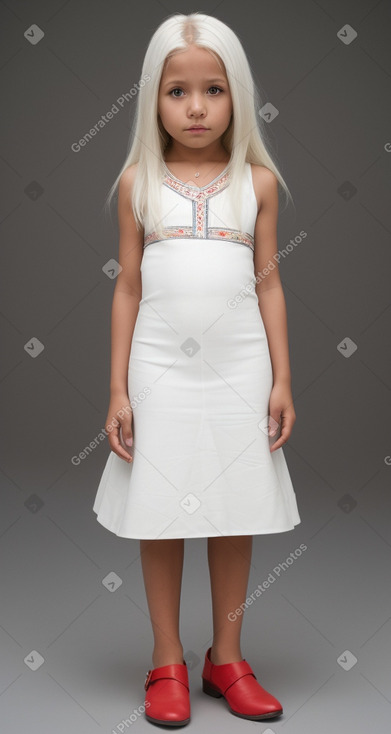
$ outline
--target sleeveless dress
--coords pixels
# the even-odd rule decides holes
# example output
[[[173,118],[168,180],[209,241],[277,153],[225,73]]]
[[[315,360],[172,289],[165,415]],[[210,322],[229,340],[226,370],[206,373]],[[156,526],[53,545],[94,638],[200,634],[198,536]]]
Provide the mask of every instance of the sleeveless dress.
[[[129,464],[110,451],[99,485],[93,507],[99,523],[118,536],[137,539],[168,539],[276,533],[290,530],[301,522],[295,495],[282,447],[270,454],[270,447],[278,438],[268,436],[268,403],[273,384],[272,367],[267,338],[255,289],[254,260],[254,228],[257,215],[257,202],[252,180],[251,164],[246,162],[242,188],[242,232],[234,228],[228,194],[231,173],[227,168],[208,185],[201,187],[186,184],[173,175],[165,164],[162,182],[163,240],[145,229],[143,257],[141,263],[142,293],[131,345],[128,373],[128,393],[133,412],[133,446],[128,450],[134,461]]]

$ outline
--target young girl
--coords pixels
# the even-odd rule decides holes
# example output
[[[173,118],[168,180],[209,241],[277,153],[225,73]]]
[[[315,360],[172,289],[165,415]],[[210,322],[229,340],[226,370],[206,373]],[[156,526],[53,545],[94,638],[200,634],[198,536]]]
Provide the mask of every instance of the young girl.
[[[154,638],[152,665],[145,682],[146,719],[158,724],[183,725],[190,721],[189,679],[179,632],[179,611],[185,538],[208,538],[208,556],[213,608],[213,643],[205,653],[202,683],[204,692],[217,698],[224,696],[233,715],[257,721],[282,714],[282,704],[261,686],[240,650],[241,606],[246,599],[253,535],[291,531],[300,522],[295,495],[282,448],[290,436],[295,419],[290,380],[286,309],[276,258],[277,238],[278,183],[290,192],[265,147],[261,133],[260,102],[244,50],[234,32],[215,17],[194,13],[172,15],[156,30],[146,51],[130,152],[108,198],[118,185],[119,269],[112,306],[111,398],[106,423],[111,449],[93,507],[99,522],[118,536],[140,540],[141,561]]]

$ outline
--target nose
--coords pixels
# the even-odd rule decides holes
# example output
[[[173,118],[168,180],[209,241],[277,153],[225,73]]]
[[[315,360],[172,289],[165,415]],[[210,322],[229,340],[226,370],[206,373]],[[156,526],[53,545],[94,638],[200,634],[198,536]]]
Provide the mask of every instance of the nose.
[[[190,97],[189,102],[188,111],[190,115],[199,116],[205,112],[205,103],[202,94],[195,93]]]

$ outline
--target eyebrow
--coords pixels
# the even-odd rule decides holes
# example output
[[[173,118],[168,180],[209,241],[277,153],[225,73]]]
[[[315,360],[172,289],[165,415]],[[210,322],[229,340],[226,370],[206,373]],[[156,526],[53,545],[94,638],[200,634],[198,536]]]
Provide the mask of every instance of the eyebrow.
[[[164,86],[168,86],[174,84],[186,84],[186,81],[182,80],[174,79],[167,82],[166,82]],[[225,79],[221,78],[211,78],[213,79],[205,80],[205,81],[210,84],[215,83],[225,83],[226,81]]]

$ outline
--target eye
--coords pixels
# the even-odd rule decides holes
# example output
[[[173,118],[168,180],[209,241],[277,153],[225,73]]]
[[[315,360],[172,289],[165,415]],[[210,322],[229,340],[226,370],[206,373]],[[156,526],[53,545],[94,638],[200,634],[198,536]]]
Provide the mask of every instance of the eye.
[[[184,91],[179,88],[174,88],[174,89],[170,91],[169,95],[171,96],[174,93],[172,92],[179,91]]]
[[[183,91],[181,88],[177,87],[178,88],[174,88],[169,92],[169,96],[173,96],[175,99],[175,97],[180,98],[181,95],[174,95],[173,93],[177,91],[181,92]],[[212,90],[210,89],[218,90],[218,92],[224,92],[222,91],[224,90],[219,87],[214,85],[210,87],[208,91]],[[210,96],[220,96],[217,94],[213,94]]]
[[[210,89],[216,89],[220,91],[218,92],[220,92],[224,91],[219,87],[215,86],[211,86],[213,87],[210,87]],[[219,96],[217,95],[211,95],[214,96]]]

